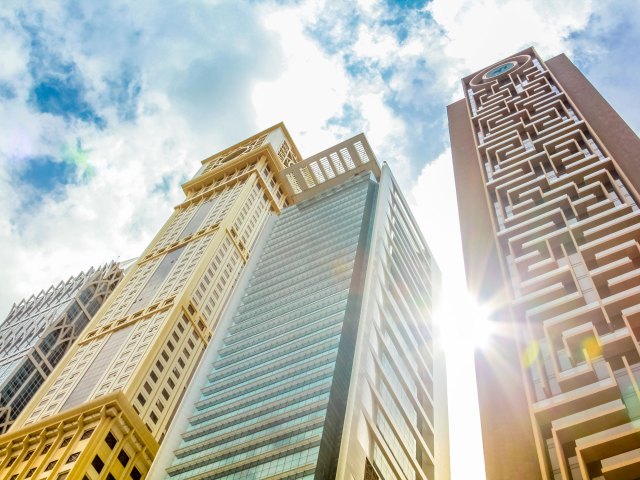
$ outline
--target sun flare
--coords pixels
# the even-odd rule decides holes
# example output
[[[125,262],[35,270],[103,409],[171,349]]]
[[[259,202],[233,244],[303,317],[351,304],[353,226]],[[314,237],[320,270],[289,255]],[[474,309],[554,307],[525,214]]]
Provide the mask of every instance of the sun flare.
[[[491,311],[489,306],[478,303],[467,291],[462,295],[449,295],[445,294],[440,307],[435,316],[439,331],[440,342],[445,350],[449,352],[465,349],[476,349],[486,347],[490,339],[496,332],[495,322],[489,319]]]

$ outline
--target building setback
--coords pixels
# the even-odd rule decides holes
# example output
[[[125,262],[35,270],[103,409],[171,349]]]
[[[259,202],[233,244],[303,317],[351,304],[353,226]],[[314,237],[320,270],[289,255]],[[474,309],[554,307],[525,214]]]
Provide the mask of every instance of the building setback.
[[[202,365],[206,377],[200,393],[181,407],[189,418],[176,428],[157,460],[152,477],[175,480],[215,478],[260,478],[343,479],[357,478],[448,479],[447,414],[442,359],[436,357],[431,311],[440,280],[438,269],[386,165],[380,169],[364,136],[357,136],[293,166],[285,175],[301,171],[294,205],[285,209],[272,223],[254,269],[220,345]],[[355,166],[351,154],[362,164],[362,171],[353,177]],[[304,171],[315,172],[314,177],[305,177]],[[442,433],[436,442],[435,429]],[[347,162],[341,170],[340,158]]]
[[[528,49],[462,79],[465,98],[447,107],[467,279],[470,290],[492,310],[492,319],[500,325],[489,346],[475,354],[487,479],[626,480],[640,479],[640,285],[640,218],[638,188],[640,184],[640,140],[567,58],[563,54],[544,62],[533,49]]]
[[[13,479],[126,479],[157,478],[148,472],[161,444],[174,438],[168,426],[183,414],[177,405],[190,394],[188,388],[206,349],[208,356],[227,339],[223,356],[215,366],[205,425],[217,424],[218,406],[228,409],[229,425],[244,414],[246,421],[271,408],[302,408],[315,401],[326,412],[321,431],[288,425],[290,434],[296,427],[305,438],[281,435],[280,464],[286,457],[287,441],[299,451],[316,449],[317,478],[331,478],[327,472],[358,470],[372,479],[385,469],[417,469],[415,478],[427,478],[438,450],[433,440],[438,408],[434,404],[434,367],[430,310],[432,282],[437,283],[437,270],[385,166],[381,172],[363,136],[337,146],[329,153],[302,161],[283,124],[279,124],[204,160],[195,177],[184,184],[185,198],[129,272],[7,434],[0,437],[0,477]],[[293,398],[287,389],[271,407],[259,400],[264,384],[225,405],[223,388],[240,377],[231,370],[249,368],[245,375],[252,376],[278,360],[272,357],[300,347],[300,341],[319,352],[329,344],[315,342],[331,331],[334,350],[323,351],[328,364],[340,367],[313,382],[304,376],[297,378],[294,364],[283,366],[281,382],[298,381]],[[247,290],[256,308],[241,307],[236,318],[232,311],[248,280],[247,268],[261,275],[263,287],[282,278],[282,291]],[[328,192],[324,201],[315,195],[333,188],[343,201],[341,213],[322,219],[314,203],[337,209]],[[394,332],[380,320],[379,329],[357,329],[365,310],[372,315],[392,315]],[[248,442],[237,455],[260,456],[258,448],[246,428],[231,434]],[[303,235],[297,229],[313,230],[300,219],[308,214],[328,230],[315,233],[325,242]],[[381,281],[394,287],[395,294],[362,300]],[[259,338],[245,338],[253,329],[269,331],[274,343],[258,343]],[[257,367],[245,348],[254,341],[264,364]],[[287,325],[258,315],[281,308]],[[295,308],[308,310],[314,321],[307,324],[292,316]],[[376,263],[368,251],[374,248],[389,249]],[[327,308],[340,297],[342,309],[324,317]],[[365,389],[368,380],[368,396],[345,396],[347,390]],[[253,269],[266,242],[274,257],[260,256],[261,262]],[[395,341],[405,357],[388,360],[393,351]],[[296,204],[293,211],[276,220],[283,208]],[[314,268],[325,275],[308,284]],[[287,289],[286,281],[298,281],[296,292]],[[413,405],[415,412],[405,413],[400,402]],[[386,185],[384,197],[378,194],[378,179]],[[323,255],[336,260],[327,271]],[[375,221],[382,227],[378,235],[370,233]],[[353,457],[361,459],[354,465],[339,464]],[[387,213],[384,220],[376,218],[378,208]],[[270,294],[278,303],[259,299]],[[266,239],[267,231],[283,233]],[[309,252],[295,242],[308,243]],[[309,214],[301,213],[307,200]],[[398,385],[409,393],[401,397]],[[173,457],[173,450],[160,456]],[[341,447],[349,450],[338,457]],[[285,266],[296,263],[296,271]],[[257,411],[244,412],[253,405]]]
[[[6,319],[0,326],[0,433],[5,433],[12,424],[15,419],[55,367],[64,354],[80,334],[124,275],[118,263],[113,262],[96,269],[92,268],[37,294],[14,304]]]

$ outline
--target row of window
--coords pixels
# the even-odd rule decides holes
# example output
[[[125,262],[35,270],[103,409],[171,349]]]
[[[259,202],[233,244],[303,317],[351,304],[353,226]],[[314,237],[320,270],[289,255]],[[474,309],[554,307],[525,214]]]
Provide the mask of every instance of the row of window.
[[[155,399],[155,403],[150,409],[148,415],[152,424],[156,425],[159,420],[159,416],[165,409],[165,402],[171,402],[171,392],[179,382],[187,362],[195,350],[198,337],[196,330],[192,330],[190,336],[184,341],[185,331],[189,324],[189,320],[183,315],[176,324],[176,328],[171,334],[171,338],[166,342],[165,346],[155,364],[154,368],[150,371],[149,376],[136,396],[136,402],[133,406],[138,414],[142,411],[150,398]],[[160,376],[165,369],[165,365],[174,365],[171,371],[173,378],[170,374],[165,377],[165,384],[156,387]],[[174,352],[176,347],[174,343],[179,344],[183,341],[184,347],[179,355]],[[148,430],[153,432],[155,428],[146,423]]]
[[[240,186],[241,185],[237,184],[229,188],[223,190],[210,197],[189,205],[185,208],[179,208],[168,221],[169,225],[152,250],[156,251],[175,242],[180,237],[186,226],[197,214],[198,209],[202,208],[205,203],[211,203],[207,214],[207,218],[196,229],[201,230],[220,221],[230,208],[233,201],[237,197]]]

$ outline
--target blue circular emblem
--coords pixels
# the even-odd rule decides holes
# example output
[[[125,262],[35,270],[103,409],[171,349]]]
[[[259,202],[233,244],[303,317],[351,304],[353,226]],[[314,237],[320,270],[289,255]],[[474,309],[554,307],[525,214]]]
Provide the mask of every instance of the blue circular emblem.
[[[512,61],[500,65],[495,67],[486,73],[485,72],[484,78],[488,79],[497,77],[509,71],[515,67],[517,63]]]

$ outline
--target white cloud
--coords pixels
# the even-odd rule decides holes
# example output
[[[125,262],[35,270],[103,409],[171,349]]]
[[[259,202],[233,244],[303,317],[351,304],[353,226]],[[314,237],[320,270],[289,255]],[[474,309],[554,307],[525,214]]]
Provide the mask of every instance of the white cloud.
[[[257,83],[253,89],[252,98],[258,124],[265,127],[284,120],[293,135],[297,145],[303,153],[310,155],[327,147],[339,140],[334,129],[325,128],[329,119],[340,115],[347,100],[349,80],[340,60],[323,52],[319,45],[309,38],[304,31],[305,25],[303,19],[312,17],[317,7],[311,4],[285,9],[265,10],[264,24],[279,37],[281,47],[284,51],[279,75],[273,79]]]
[[[460,276],[463,267],[461,254],[460,233],[452,162],[450,149],[447,149],[432,162],[425,166],[412,189],[407,193],[408,200],[413,209],[416,220],[421,226],[423,232],[446,278],[451,278],[451,272],[455,272],[456,277],[452,281],[459,282],[464,279],[464,273]]]
[[[0,72],[0,80],[5,81],[12,81],[18,78],[23,78],[26,72],[27,62],[27,58],[25,48],[23,44],[23,39],[16,31],[6,30],[0,30],[0,43],[3,47],[0,51],[0,64],[2,68]]]
[[[383,2],[379,0],[357,0],[357,4],[363,14],[371,16],[375,14],[376,11],[379,11],[384,8]]]
[[[139,254],[182,197],[179,183],[197,170],[199,160],[258,130],[250,94],[256,81],[278,74],[280,52],[275,36],[260,25],[260,17],[247,5],[224,4],[180,5],[155,9],[138,2],[100,6],[96,4],[20,6],[3,5],[0,37],[8,42],[1,55],[7,66],[0,77],[19,95],[0,101],[0,262],[4,265],[0,277],[4,288],[0,292],[0,316],[6,313],[13,302],[89,267],[119,256],[125,259]],[[102,130],[88,123],[36,111],[30,97],[33,68],[63,76],[72,69],[82,87],[84,101],[108,122]],[[45,196],[40,204],[28,197],[35,192],[19,182],[16,175],[28,165],[29,157],[48,155],[59,160],[65,149],[74,149],[79,139],[92,175],[88,180],[67,185],[62,196]],[[130,119],[122,118],[118,108],[130,108]],[[21,205],[26,201],[33,203],[26,211]],[[79,175],[87,166],[79,165]],[[115,82],[130,82],[120,87]]]
[[[427,6],[434,19],[444,30],[446,37],[444,53],[448,58],[462,60],[452,80],[456,81],[463,76],[530,46],[536,47],[539,54],[546,58],[562,52],[570,53],[568,38],[570,33],[584,28],[594,10],[594,2],[590,0],[571,0],[560,2],[548,0],[435,0]]]
[[[398,54],[401,49],[397,39],[389,32],[382,32],[375,28],[373,28],[369,25],[361,24],[359,27],[357,40],[353,48],[353,52],[360,57],[374,59],[378,60],[385,66],[396,61],[395,55]]]

